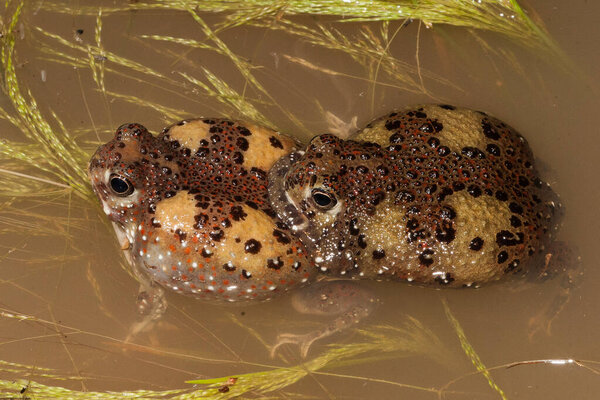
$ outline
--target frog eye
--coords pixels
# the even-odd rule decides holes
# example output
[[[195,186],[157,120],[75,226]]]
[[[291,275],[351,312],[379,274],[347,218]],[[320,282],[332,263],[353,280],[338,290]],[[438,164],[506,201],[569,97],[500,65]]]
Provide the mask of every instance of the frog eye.
[[[135,188],[128,179],[116,174],[112,174],[109,179],[110,188],[115,194],[119,196],[124,197],[128,196],[132,194]]]
[[[312,200],[316,206],[318,208],[325,211],[333,208],[337,203],[337,201],[334,195],[323,189],[316,188],[311,191],[311,196]]]

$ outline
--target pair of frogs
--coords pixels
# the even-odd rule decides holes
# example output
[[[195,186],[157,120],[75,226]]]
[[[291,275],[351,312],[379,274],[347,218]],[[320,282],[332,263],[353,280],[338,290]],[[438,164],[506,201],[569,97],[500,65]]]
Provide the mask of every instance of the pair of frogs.
[[[140,311],[159,316],[165,307],[160,286],[206,300],[225,302],[269,299],[296,287],[308,285],[298,292],[303,310],[340,315],[326,329],[297,340],[290,335],[279,340],[301,342],[304,356],[311,342],[352,324],[370,312],[375,298],[357,287],[351,279],[332,281],[324,278],[395,280],[439,287],[470,287],[533,271],[539,275],[545,251],[556,229],[560,206],[556,195],[539,177],[527,141],[510,126],[483,112],[446,105],[420,105],[394,112],[373,121],[346,141],[328,133],[314,137],[305,148],[291,138],[257,125],[221,119],[195,119],[182,121],[164,129],[157,137],[150,134],[141,124],[132,123],[119,126],[113,139],[99,148],[89,163],[89,174],[94,188],[130,262],[143,284],[139,299]]]

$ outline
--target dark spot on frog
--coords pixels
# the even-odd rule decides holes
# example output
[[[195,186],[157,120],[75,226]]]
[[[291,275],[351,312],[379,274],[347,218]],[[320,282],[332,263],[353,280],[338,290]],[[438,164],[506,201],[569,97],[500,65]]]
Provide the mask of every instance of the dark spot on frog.
[[[352,235],[358,235],[359,231],[360,231],[358,227],[358,222],[357,218],[352,218],[354,219],[350,220],[349,227],[349,233]]]
[[[451,150],[446,146],[442,146],[438,147],[438,155],[444,157],[450,154],[451,152]]]
[[[246,218],[247,214],[244,212],[242,207],[236,205],[231,208],[231,214],[234,221],[238,221],[243,220]]]
[[[462,148],[461,153],[462,154],[471,159],[472,159],[476,158],[481,159],[485,158],[485,154],[478,149],[474,147],[466,147]]]
[[[499,156],[501,155],[501,151],[499,147],[495,144],[488,144],[486,147],[486,151],[491,154],[495,156]]]
[[[270,258],[267,261],[267,267],[271,269],[278,270],[282,267],[283,267],[283,262],[281,259],[281,257],[277,257],[276,259]]]
[[[523,208],[519,204],[512,202],[509,205],[509,207],[510,211],[516,214],[522,214],[523,212]]]
[[[252,167],[250,171],[250,174],[254,176],[258,179],[262,180],[266,180],[267,178],[267,173],[263,170],[259,168],[253,167]]]
[[[421,264],[427,267],[429,267],[434,261],[433,254],[434,256],[434,251],[431,249],[425,249],[419,256],[419,260]]]
[[[449,273],[444,273],[441,275],[437,275],[434,280],[441,285],[447,285],[455,281],[455,278]]]
[[[180,242],[184,242],[187,236],[187,233],[184,232],[180,229],[176,229],[175,234],[177,238]]]
[[[245,127],[240,126],[239,128],[238,126],[238,131],[241,135],[245,136],[249,136],[252,135],[251,131]]]
[[[249,145],[248,140],[243,137],[238,137],[236,141],[236,143],[237,147],[241,149],[243,151],[247,151],[249,147]]]
[[[413,202],[415,198],[414,194],[411,193],[407,191],[399,191],[396,197],[396,201],[398,202],[407,203]]]
[[[493,140],[497,140],[500,139],[500,136],[494,127],[492,126],[487,118],[483,118],[481,124],[484,135],[488,138]]]
[[[201,213],[199,214],[194,216],[195,223],[194,226],[195,229],[201,229],[205,226],[209,219],[208,215],[203,213]]]
[[[402,135],[398,133],[394,133],[396,134],[391,135],[389,139],[389,142],[393,144],[401,143],[404,139]]]
[[[508,196],[507,193],[501,190],[497,190],[499,191],[496,191],[495,196],[498,200],[502,201],[506,201],[508,200]]]
[[[228,262],[223,265],[223,269],[226,271],[231,272],[236,270],[236,267],[231,263],[233,262]]]
[[[470,185],[467,190],[467,191],[472,197],[476,198],[482,195],[482,189],[475,185]]]
[[[428,144],[431,148],[435,148],[439,146],[440,145],[440,141],[439,139],[435,137],[430,137],[427,142]]]
[[[385,250],[381,249],[377,249],[372,252],[372,255],[373,259],[378,260],[384,258],[386,254],[385,255]]]
[[[446,219],[453,219],[456,217],[456,213],[454,209],[452,207],[448,206],[443,206],[441,209],[440,216],[441,218]]]
[[[497,259],[497,263],[500,264],[501,264],[507,261],[508,257],[508,253],[506,251],[502,251],[498,254]]]
[[[219,242],[224,236],[224,231],[219,228],[218,228],[209,233],[210,238],[216,242]]]
[[[283,149],[283,145],[281,143],[276,137],[272,136],[269,139],[271,146],[275,148]]]
[[[358,242],[357,242],[360,248],[365,249],[367,246],[366,237],[364,234],[360,234],[358,237]]]
[[[456,233],[455,229],[449,224],[445,223],[441,225],[443,226],[436,229],[436,239],[441,242],[445,243],[449,243],[453,241],[455,238]]]
[[[519,176],[518,181],[519,185],[523,187],[527,187],[529,185],[529,181],[526,177],[522,176]]]
[[[521,226],[522,224],[521,220],[517,217],[513,215],[510,219],[511,226],[517,228]]]
[[[241,152],[235,152],[232,157],[232,160],[237,164],[242,164],[244,161],[244,157]]]
[[[275,229],[273,232],[273,235],[279,243],[285,244],[289,244],[291,241],[291,240],[286,234],[279,230]]]
[[[390,131],[396,130],[400,127],[401,121],[399,120],[391,120],[385,123],[385,128]]]
[[[504,230],[502,230],[496,234],[496,243],[500,246],[514,246],[523,243],[524,234],[518,231],[516,236],[511,232]]]

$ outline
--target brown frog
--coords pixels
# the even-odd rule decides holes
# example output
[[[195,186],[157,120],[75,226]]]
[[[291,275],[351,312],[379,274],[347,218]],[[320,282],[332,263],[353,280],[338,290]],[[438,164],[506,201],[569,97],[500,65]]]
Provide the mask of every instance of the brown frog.
[[[269,189],[271,203],[279,216],[302,241],[317,266],[332,275],[382,280],[398,280],[422,284],[454,287],[473,286],[528,272],[531,259],[541,255],[556,229],[560,205],[554,192],[538,176],[531,151],[525,139],[511,127],[486,113],[447,105],[421,105],[394,112],[375,120],[346,140],[327,134],[315,137],[304,150],[294,152],[278,161],[271,170]]]

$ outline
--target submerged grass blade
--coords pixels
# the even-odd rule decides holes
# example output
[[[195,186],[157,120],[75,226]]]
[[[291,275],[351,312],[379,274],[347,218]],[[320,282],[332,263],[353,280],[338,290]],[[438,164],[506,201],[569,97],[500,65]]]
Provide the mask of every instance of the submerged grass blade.
[[[495,0],[424,0],[420,1],[408,0],[359,0],[350,2],[342,0],[243,0],[204,0],[200,2],[193,0],[166,0],[164,1],[143,1],[131,2],[125,6],[103,7],[104,14],[122,13],[134,10],[172,10],[187,11],[191,9],[203,13],[225,13],[227,21],[224,27],[238,26],[250,22],[303,14],[342,17],[344,22],[363,21],[385,21],[409,19],[419,19],[429,26],[437,24],[446,24],[496,32],[509,37],[528,47],[536,47],[556,54],[557,46],[550,38],[544,27],[531,19],[516,0],[499,1]],[[61,2],[45,1],[42,6],[45,10],[69,14],[97,15],[97,7],[78,5],[75,9]]]
[[[503,391],[494,381],[490,373],[467,339],[466,335],[459,322],[452,313],[446,301],[444,299],[442,302],[447,317],[459,339],[462,348],[464,352],[471,361],[477,370],[479,372],[483,375],[492,389],[497,392],[502,399],[504,400],[508,399]]]
[[[277,368],[270,370],[238,375],[232,375],[219,378],[192,380],[187,383],[208,385],[207,394],[225,393],[223,398],[230,398],[250,393],[264,394],[285,388],[311,374],[342,376],[321,371],[328,369],[389,358],[399,358],[417,354],[431,356],[436,360],[447,352],[441,342],[433,332],[425,327],[416,319],[409,317],[401,327],[383,326],[377,326],[358,331],[365,340],[353,343],[331,345],[328,350],[321,355],[296,366]],[[435,389],[382,380],[381,383],[435,393]],[[344,376],[349,379],[361,379],[360,377]]]
[[[86,183],[87,177],[83,165],[87,156],[64,128],[57,116],[52,114],[61,132],[59,136],[43,116],[32,94],[28,90],[26,95],[22,93],[14,65],[15,51],[15,41],[14,28],[18,21],[24,2],[20,2],[13,13],[2,44],[1,53],[1,62],[4,73],[4,84],[2,88],[14,109],[13,114],[0,107],[0,116],[20,130],[26,138],[38,145],[34,156],[20,152],[12,153],[11,143],[5,140],[0,143],[0,153],[5,157],[18,161],[24,161],[31,166],[53,176],[59,181],[71,186],[80,196],[91,197],[91,191]]]
[[[194,387],[162,391],[145,390],[118,392],[88,392],[67,389],[59,386],[42,385],[33,380],[41,378],[53,380],[74,382],[83,379],[81,376],[61,374],[50,368],[38,368],[21,364],[0,361],[0,372],[9,373],[19,376],[28,376],[31,380],[18,380],[0,379],[0,395],[14,395],[16,391],[27,388],[27,396],[41,398],[106,399],[115,397],[136,399],[141,398],[154,399],[158,398],[181,399],[195,398],[212,399],[223,399],[252,394],[266,395],[286,388],[308,375],[334,376],[352,380],[362,380],[425,392],[436,393],[437,389],[372,378],[337,374],[324,370],[352,364],[364,354],[364,361],[372,361],[373,356],[379,356],[383,359],[394,357],[398,358],[418,354],[430,356],[436,361],[444,351],[444,347],[435,334],[414,318],[408,317],[401,327],[377,326],[358,331],[363,339],[354,343],[330,345],[328,350],[312,359],[297,365],[288,367],[277,367],[267,370],[218,378],[194,380],[187,382],[206,387],[200,388]],[[5,309],[0,309],[0,317],[28,323],[40,324],[54,330],[60,329],[64,335],[89,335],[111,341],[116,339],[75,329],[66,325]],[[240,361],[240,365],[260,365]],[[177,352],[169,355],[178,356]]]
[[[241,95],[234,90],[224,81],[207,69],[202,68],[206,78],[212,86],[212,88],[202,82],[184,73],[180,74],[188,81],[204,90],[208,95],[213,97],[231,109],[231,115],[229,117],[239,118],[257,122],[264,126],[273,127],[273,124],[248,101]]]
[[[123,101],[152,109],[156,111],[163,116],[164,122],[169,122],[178,121],[186,117],[187,115],[179,110],[169,107],[153,102],[131,95],[126,95],[118,93],[111,91],[106,91],[106,95],[116,99],[123,100]]]

